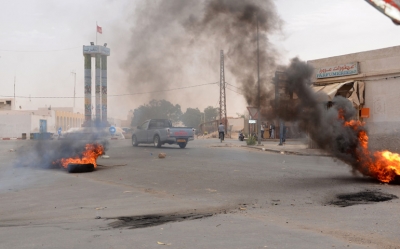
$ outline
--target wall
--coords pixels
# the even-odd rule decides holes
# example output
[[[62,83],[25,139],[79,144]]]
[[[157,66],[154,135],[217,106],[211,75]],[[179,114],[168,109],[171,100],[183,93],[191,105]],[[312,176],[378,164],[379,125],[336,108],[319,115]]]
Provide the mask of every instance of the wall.
[[[40,119],[47,120],[47,131],[53,133],[55,132],[55,117],[54,112],[50,115],[38,115],[31,111],[0,111],[0,138],[21,138],[23,133],[27,133],[28,138],[32,132],[40,132]]]
[[[0,138],[9,137],[22,137],[22,133],[27,133],[27,137],[31,131],[31,115],[28,113],[16,113],[13,111],[7,112],[9,111],[1,111],[0,114]]]
[[[40,132],[40,120],[46,120],[47,122],[47,132],[55,133],[56,131],[56,127],[55,118],[54,114],[53,116],[35,115],[31,115],[31,132]]]
[[[233,131],[235,132],[240,131],[244,129],[244,118],[228,118],[228,125],[233,125],[232,130]]]
[[[55,124],[56,130],[61,127],[62,131],[66,131],[71,128],[76,128],[81,127],[84,121],[84,114],[80,113],[76,113],[70,112],[74,109],[70,108],[55,108],[55,117],[56,115]]]

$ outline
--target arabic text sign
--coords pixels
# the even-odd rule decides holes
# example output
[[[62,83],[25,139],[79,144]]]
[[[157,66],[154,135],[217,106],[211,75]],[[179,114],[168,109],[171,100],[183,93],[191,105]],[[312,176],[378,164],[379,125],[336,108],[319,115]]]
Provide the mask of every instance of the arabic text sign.
[[[321,68],[317,70],[317,76],[316,74],[317,79],[333,77],[337,77],[351,75],[360,74],[359,69],[358,62],[355,62],[351,63],[341,64],[339,65]]]
[[[99,54],[109,56],[110,54],[110,49],[106,47],[97,45],[92,45],[94,46],[83,46],[83,54],[90,54],[94,55],[95,54]]]

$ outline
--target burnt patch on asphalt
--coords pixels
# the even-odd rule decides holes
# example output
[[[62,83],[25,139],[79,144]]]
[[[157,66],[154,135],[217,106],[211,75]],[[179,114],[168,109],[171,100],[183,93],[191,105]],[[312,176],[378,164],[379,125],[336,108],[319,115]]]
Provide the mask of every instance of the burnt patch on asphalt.
[[[361,192],[346,194],[341,194],[337,195],[335,200],[329,203],[332,205],[335,205],[340,207],[344,207],[361,204],[369,204],[379,202],[383,202],[399,198],[395,195],[384,193],[377,191],[366,190]]]
[[[128,216],[124,216],[113,218],[107,218],[110,219],[115,219],[116,221],[109,223],[109,226],[113,228],[126,228],[131,229],[151,227],[161,225],[166,223],[177,222],[207,218],[217,214],[218,213],[188,213],[184,214],[175,213],[171,214],[152,214],[148,215]]]

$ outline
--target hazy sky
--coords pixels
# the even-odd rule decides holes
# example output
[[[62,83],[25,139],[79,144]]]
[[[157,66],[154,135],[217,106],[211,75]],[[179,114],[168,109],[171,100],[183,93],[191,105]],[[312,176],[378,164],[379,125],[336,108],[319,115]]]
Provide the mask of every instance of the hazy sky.
[[[14,75],[16,78],[16,96],[31,96],[32,98],[17,98],[17,105],[26,110],[47,106],[73,106],[73,99],[38,99],[32,97],[43,96],[73,97],[74,78],[70,71],[76,71],[76,97],[83,97],[83,66],[82,45],[95,41],[96,21],[103,29],[103,34],[98,34],[98,44],[106,42],[112,51],[108,61],[108,94],[134,93],[134,83],[127,81],[128,69],[121,67],[127,58],[132,35],[131,27],[138,24],[133,23],[136,3],[140,1],[92,0],[81,1],[77,0],[64,1],[38,0],[17,0],[9,1],[1,0],[0,29],[0,95],[13,96]],[[299,56],[303,60],[315,59],[393,46],[397,46],[400,40],[400,26],[396,26],[387,18],[363,0],[276,0],[276,9],[284,22],[282,33],[274,36],[272,40],[282,55],[280,63],[287,63],[291,57]],[[216,64],[195,65],[198,54],[194,53],[190,61],[183,58],[178,68],[188,65],[193,65],[184,76],[175,75],[169,86],[181,86],[202,84],[219,81],[219,50],[224,48],[217,48],[206,55]],[[167,95],[159,95],[175,104],[179,103],[184,111],[189,107],[198,107],[202,110],[209,105],[218,107],[219,88],[216,84],[196,88],[174,91]],[[127,112],[157,96],[144,94],[125,97],[109,97],[109,117],[125,118]],[[227,102],[228,116],[234,116],[245,111],[246,103],[240,94],[227,89]],[[83,98],[76,98],[76,106],[83,109]],[[238,86],[227,73],[226,81]],[[141,88],[136,92],[158,90],[150,87],[146,89]]]

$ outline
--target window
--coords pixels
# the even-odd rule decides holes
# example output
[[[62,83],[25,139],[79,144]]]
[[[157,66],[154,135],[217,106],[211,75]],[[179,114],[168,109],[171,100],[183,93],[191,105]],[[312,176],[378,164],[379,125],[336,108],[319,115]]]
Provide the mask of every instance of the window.
[[[142,125],[139,126],[139,129],[146,129],[149,123],[149,121],[145,121]]]

